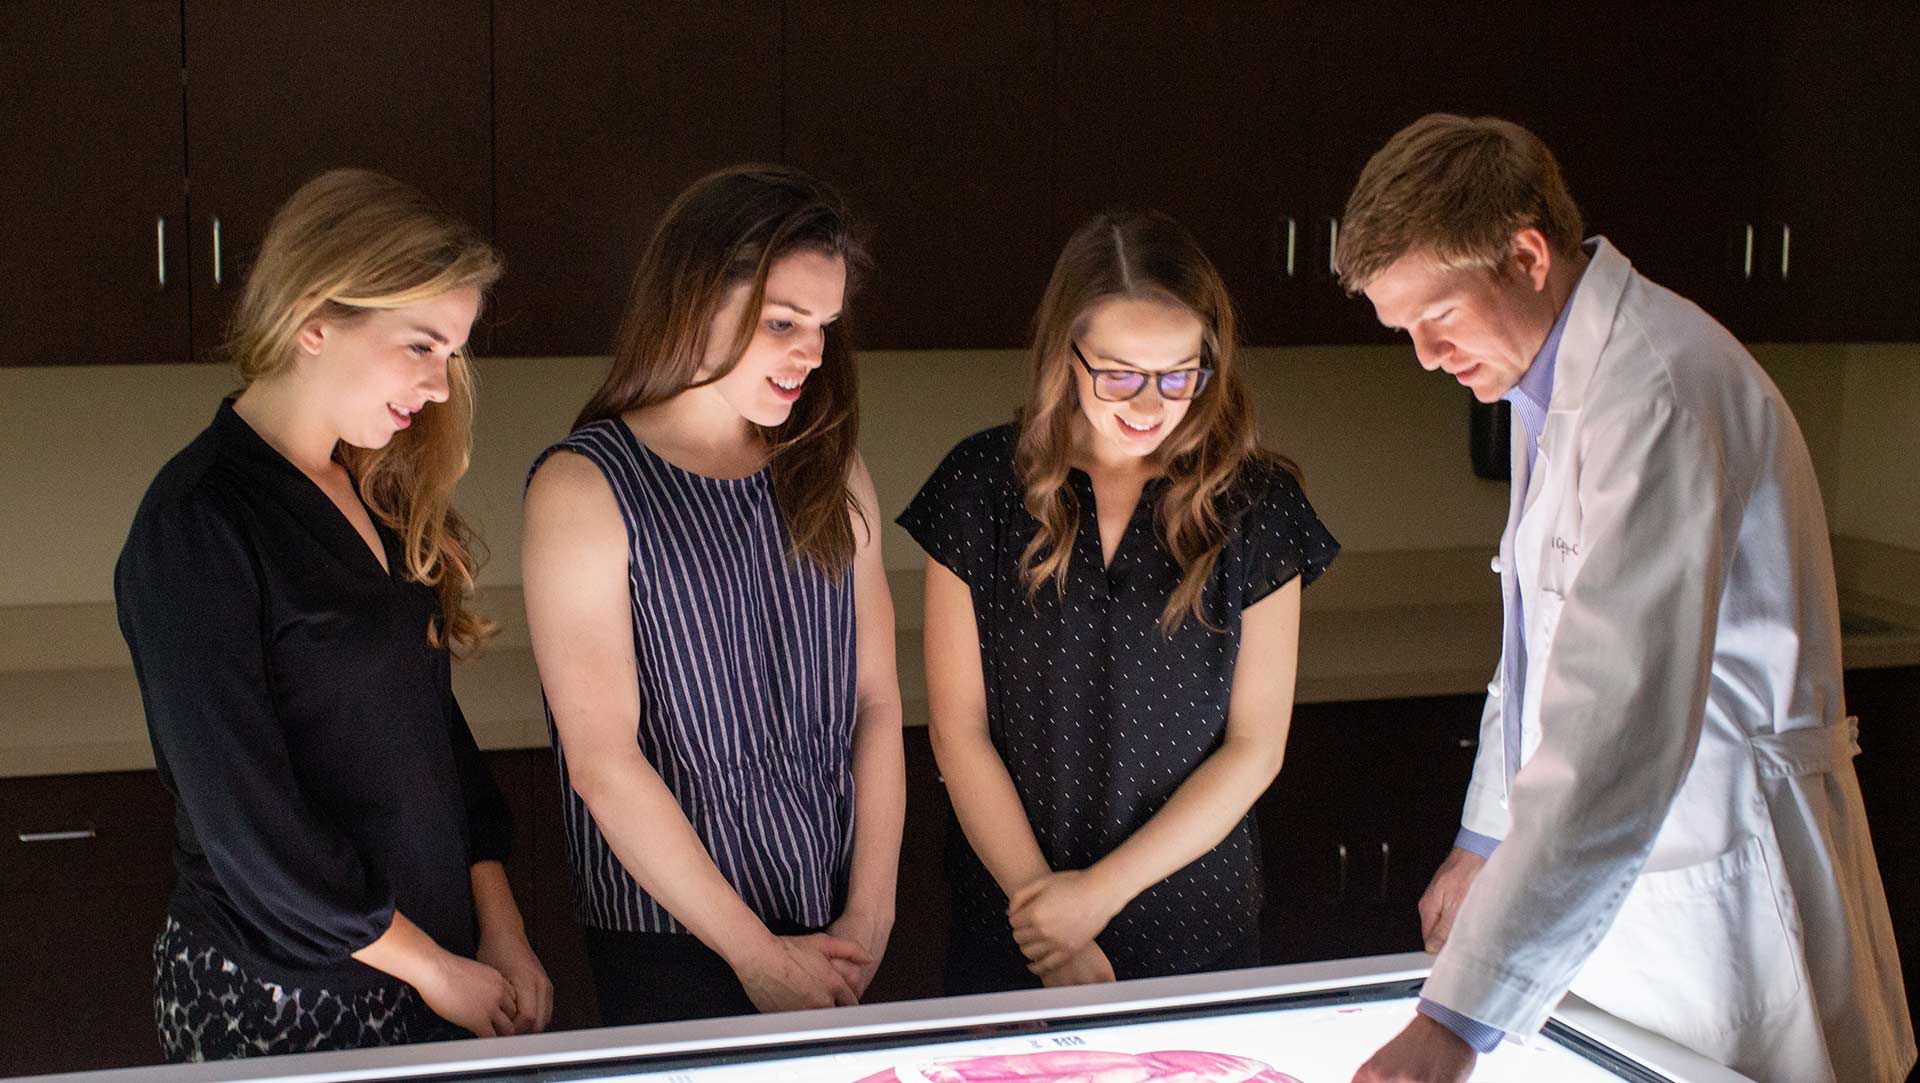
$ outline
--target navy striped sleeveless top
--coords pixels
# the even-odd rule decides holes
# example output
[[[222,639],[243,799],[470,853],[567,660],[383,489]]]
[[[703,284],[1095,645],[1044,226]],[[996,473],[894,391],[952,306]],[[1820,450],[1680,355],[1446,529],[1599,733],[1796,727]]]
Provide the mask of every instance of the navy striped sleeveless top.
[[[839,915],[851,860],[854,804],[851,752],[856,703],[854,609],[851,571],[836,586],[806,557],[789,555],[790,537],[774,500],[769,469],[735,480],[708,478],[671,465],[642,444],[623,420],[614,417],[585,425],[536,459],[534,469],[557,449],[577,452],[599,467],[614,492],[630,538],[629,587],[640,706],[637,739],[725,877],[761,919],[821,928]],[[684,927],[642,890],[611,850],[585,804],[567,782],[566,758],[547,706],[549,733],[559,761],[565,828],[580,922],[615,931],[684,932]]]

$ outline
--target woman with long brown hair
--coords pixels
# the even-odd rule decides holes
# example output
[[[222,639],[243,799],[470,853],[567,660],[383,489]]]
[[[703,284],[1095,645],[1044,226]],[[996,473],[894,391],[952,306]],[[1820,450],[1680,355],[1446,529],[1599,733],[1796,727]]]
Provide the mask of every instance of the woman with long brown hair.
[[[234,319],[229,351],[245,388],[221,404],[211,425],[162,469],[143,500],[116,568],[115,599],[142,691],[159,774],[176,798],[178,884],[156,950],[156,1019],[168,1059],[196,1060],[525,1032],[547,1024],[552,988],[528,944],[504,871],[509,817],[450,688],[449,656],[476,650],[493,626],[467,605],[477,562],[475,541],[450,500],[466,464],[474,396],[465,345],[484,292],[501,272],[498,257],[477,233],[403,184],[364,170],[334,170],[303,185],[273,218]]]
[[[853,1003],[865,991],[891,932],[905,787],[892,625],[871,480],[856,451],[857,375],[841,312],[863,254],[839,198],[794,169],[744,165],[698,180],[670,206],[641,260],[610,371],[567,437],[535,462],[526,496],[523,565],[528,618],[558,759],[577,906],[605,1024],[632,1023]]]
[[[1262,879],[1251,807],[1279,771],[1291,712],[1301,586],[1321,573],[1338,549],[1308,505],[1289,463],[1262,449],[1238,370],[1232,305],[1216,270],[1183,228],[1159,213],[1107,213],[1084,224],[1064,246],[1036,317],[1030,390],[1016,422],[969,437],[949,454],[899,520],[927,551],[925,637],[932,742],[964,839],[949,840],[954,922],[947,967],[949,993],[1089,982],[1257,965]]]

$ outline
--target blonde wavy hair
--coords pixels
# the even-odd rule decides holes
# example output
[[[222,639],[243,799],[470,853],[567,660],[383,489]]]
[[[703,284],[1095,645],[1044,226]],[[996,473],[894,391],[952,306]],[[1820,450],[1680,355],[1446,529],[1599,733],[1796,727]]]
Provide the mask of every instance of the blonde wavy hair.
[[[299,329],[314,318],[351,323],[375,311],[407,307],[469,286],[484,292],[503,274],[502,259],[480,233],[409,186],[376,172],[339,168],[314,177],[293,194],[272,219],[231,322],[225,351],[246,386],[293,365]],[[465,349],[448,361],[449,398],[424,410],[383,449],[362,449],[341,442],[333,455],[351,474],[368,509],[403,539],[405,576],[437,590],[442,620],[429,630],[429,641],[463,657],[475,651],[496,631],[496,624],[467,605],[485,549],[452,504],[453,488],[469,466],[475,383]]]
[[[1157,533],[1182,570],[1182,578],[1165,605],[1160,622],[1162,633],[1171,636],[1189,616],[1211,628],[1202,608],[1205,590],[1232,523],[1229,497],[1249,466],[1266,465],[1299,475],[1291,462],[1260,448],[1255,417],[1237,366],[1237,327],[1231,299],[1218,272],[1190,234],[1169,216],[1151,211],[1114,211],[1096,215],[1071,235],[1058,259],[1035,319],[1029,394],[1022,410],[1015,458],[1027,510],[1041,525],[1019,561],[1030,599],[1050,578],[1063,593],[1081,511],[1068,479],[1080,406],[1071,342],[1082,332],[1094,305],[1113,298],[1151,298],[1191,312],[1203,324],[1202,365],[1215,369],[1213,378],[1157,452],[1169,481],[1154,511]]]

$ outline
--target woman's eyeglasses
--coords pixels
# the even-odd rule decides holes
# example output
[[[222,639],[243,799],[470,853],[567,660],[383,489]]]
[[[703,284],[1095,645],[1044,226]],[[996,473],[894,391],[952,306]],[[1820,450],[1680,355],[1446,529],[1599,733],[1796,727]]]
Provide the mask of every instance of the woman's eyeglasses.
[[[1159,396],[1169,400],[1187,400],[1197,397],[1206,386],[1214,370],[1206,367],[1179,369],[1157,373],[1126,369],[1103,369],[1092,366],[1075,342],[1069,342],[1075,356],[1092,378],[1096,398],[1105,401],[1126,401],[1141,395],[1150,379],[1157,382]]]

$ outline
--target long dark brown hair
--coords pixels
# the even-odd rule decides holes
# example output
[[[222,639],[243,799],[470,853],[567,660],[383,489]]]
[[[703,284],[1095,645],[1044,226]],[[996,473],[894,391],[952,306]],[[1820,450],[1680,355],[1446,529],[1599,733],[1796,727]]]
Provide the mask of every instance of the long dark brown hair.
[[[1049,578],[1064,591],[1081,509],[1068,480],[1080,407],[1071,346],[1096,303],[1117,297],[1157,300],[1190,311],[1203,325],[1202,364],[1215,370],[1210,382],[1156,452],[1169,481],[1155,509],[1156,531],[1182,570],[1182,578],[1165,605],[1160,624],[1169,636],[1190,616],[1206,625],[1202,595],[1225,543],[1232,513],[1229,497],[1249,466],[1261,464],[1299,475],[1292,463],[1259,447],[1255,416],[1236,364],[1237,332],[1232,301],[1218,272],[1190,234],[1170,217],[1152,211],[1111,211],[1094,216],[1070,237],[1059,257],[1035,319],[1029,394],[1021,412],[1016,464],[1025,489],[1024,505],[1041,526],[1022,554],[1021,569],[1031,598]]]
[[[272,218],[232,319],[225,349],[245,385],[278,374],[292,365],[299,328],[315,317],[350,323],[378,310],[407,307],[468,286],[485,292],[502,274],[502,259],[479,232],[408,185],[376,172],[338,168],[313,178],[296,191]],[[473,653],[496,631],[495,623],[467,605],[485,549],[451,501],[455,484],[469,467],[475,384],[465,348],[448,359],[449,399],[418,412],[412,425],[379,450],[340,444],[333,455],[352,475],[369,510],[403,539],[406,576],[436,590],[443,617],[428,639],[459,657]]]
[[[684,190],[667,210],[644,253],[630,293],[609,373],[575,420],[575,428],[661,402],[726,376],[749,346],[760,318],[767,279],[774,262],[793,253],[814,252],[844,261],[850,296],[867,261],[846,204],[828,187],[797,169],[770,165],[740,165],[712,173]],[[772,490],[796,553],[805,555],[836,583],[850,564],[855,546],[850,513],[864,516],[846,482],[857,443],[858,377],[846,318],[825,326],[822,362],[784,422],[775,427],[755,426],[769,448]],[[740,325],[732,329],[723,366],[701,379],[711,325],[731,289],[744,282],[751,286]]]

